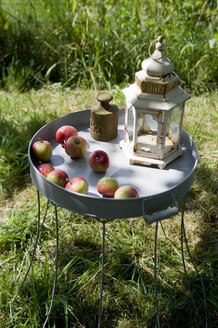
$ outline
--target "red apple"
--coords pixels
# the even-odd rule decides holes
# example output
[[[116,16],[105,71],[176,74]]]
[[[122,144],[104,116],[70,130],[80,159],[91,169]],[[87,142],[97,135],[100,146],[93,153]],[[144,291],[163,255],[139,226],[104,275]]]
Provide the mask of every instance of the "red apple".
[[[68,138],[72,136],[77,136],[78,134],[78,132],[76,128],[72,126],[68,125],[64,125],[57,130],[56,135],[56,139],[58,143],[62,145],[62,147],[65,147],[65,144]]]
[[[97,188],[98,192],[104,196],[105,197],[114,197],[114,194],[118,187],[118,183],[116,179],[111,177],[104,177],[100,179],[97,184]]]
[[[137,198],[139,194],[138,195],[138,191],[133,187],[128,185],[125,185],[118,187],[114,194],[114,198],[120,199],[123,198]]]
[[[43,161],[41,162],[45,162],[47,161],[51,158],[52,154],[52,146],[50,142],[46,140],[43,140],[39,139],[39,140],[34,142],[32,146],[32,147],[34,154],[38,160]]]
[[[43,174],[46,178],[47,176],[50,172],[54,170],[54,168],[51,164],[47,163],[45,163],[40,165],[37,167],[37,168],[41,174]]]
[[[110,162],[109,159],[109,155],[108,157],[107,153],[102,150],[95,150],[89,155],[88,162],[91,168],[96,172],[102,172],[106,171],[109,166]]]
[[[87,143],[85,139],[80,136],[72,136],[68,138],[65,144],[65,150],[68,155],[73,159],[78,158],[80,158],[84,156],[87,150]]]
[[[65,186],[66,189],[71,191],[76,192],[83,194],[88,194],[88,185],[87,181],[84,178],[80,177],[74,177],[70,179]]]
[[[58,169],[56,169],[52,171],[47,175],[47,179],[52,182],[62,187],[66,187],[65,186],[68,180],[68,176],[65,171]]]

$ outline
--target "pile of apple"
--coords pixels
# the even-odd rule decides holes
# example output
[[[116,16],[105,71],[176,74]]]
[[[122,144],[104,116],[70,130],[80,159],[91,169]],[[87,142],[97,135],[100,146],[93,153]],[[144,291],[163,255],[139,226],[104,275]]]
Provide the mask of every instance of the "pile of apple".
[[[70,179],[64,170],[56,169],[50,164],[46,162],[51,158],[53,150],[51,143],[46,140],[39,139],[33,143],[32,148],[34,155],[41,163],[37,168],[41,174],[45,176],[50,181],[68,190],[84,194],[88,194],[88,183],[83,177],[74,177]],[[76,128],[69,125],[64,125],[57,130],[56,137],[57,142],[61,145],[68,156],[72,159],[78,159],[84,157],[87,151],[87,142],[83,137],[79,136]],[[138,197],[138,192],[134,187],[127,185],[119,186],[118,181],[114,178],[105,176],[98,181],[97,186],[97,190],[103,197],[116,198],[134,198]],[[88,165],[96,172],[105,172],[110,164],[109,156],[104,150],[95,150],[88,156]]]

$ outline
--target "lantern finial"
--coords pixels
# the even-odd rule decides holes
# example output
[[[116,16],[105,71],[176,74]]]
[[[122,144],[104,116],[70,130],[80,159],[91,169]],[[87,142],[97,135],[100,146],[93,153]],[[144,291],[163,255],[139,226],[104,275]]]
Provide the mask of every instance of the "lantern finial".
[[[149,55],[152,59],[157,60],[158,60],[164,57],[166,53],[167,47],[165,42],[163,42],[163,38],[164,37],[160,36],[158,38],[152,41],[149,47]],[[156,42],[156,50],[154,54],[152,56],[151,52],[151,48]],[[159,52],[158,56],[159,57],[155,56],[157,51],[158,52]],[[162,50],[166,49],[165,50],[165,51]]]
[[[163,50],[163,44],[162,40],[163,42],[163,38],[164,37],[160,36],[157,38],[156,49],[156,50],[161,51]]]

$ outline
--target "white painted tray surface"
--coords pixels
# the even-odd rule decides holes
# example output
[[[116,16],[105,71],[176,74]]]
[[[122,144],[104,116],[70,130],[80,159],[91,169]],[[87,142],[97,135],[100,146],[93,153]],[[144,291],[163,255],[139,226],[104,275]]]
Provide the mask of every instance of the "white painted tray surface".
[[[126,218],[142,216],[144,214],[151,214],[165,209],[179,201],[189,191],[194,179],[194,172],[197,164],[198,156],[196,146],[189,134],[184,130],[182,132],[181,144],[184,149],[183,155],[168,165],[162,170],[155,168],[136,165],[129,165],[127,157],[119,146],[119,142],[123,139],[124,135],[123,127],[124,123],[124,109],[119,109],[119,115],[118,136],[110,142],[103,142],[94,140],[90,135],[89,130],[89,126],[90,110],[84,110],[65,115],[50,122],[39,130],[37,132],[30,141],[28,153],[30,165],[30,171],[32,180],[39,191],[58,206],[80,213],[101,218]],[[31,146],[39,137],[51,141],[53,148],[53,154],[49,162],[56,168],[64,170],[71,179],[74,176],[80,176],[86,179],[89,185],[89,191],[88,195],[84,195],[68,191],[47,180],[37,169],[38,162],[35,159],[31,150]],[[65,152],[63,148],[56,142],[55,135],[58,128],[66,124],[72,125],[76,127],[80,135],[85,138],[88,144],[88,150],[84,158],[72,160]],[[96,186],[99,179],[104,176],[111,176],[118,180],[119,185],[129,184],[137,188],[139,192],[139,198],[135,199],[119,199],[103,198],[98,192]],[[105,173],[96,173],[88,166],[88,157],[91,152],[98,149],[103,150],[107,152],[110,158],[110,165]]]

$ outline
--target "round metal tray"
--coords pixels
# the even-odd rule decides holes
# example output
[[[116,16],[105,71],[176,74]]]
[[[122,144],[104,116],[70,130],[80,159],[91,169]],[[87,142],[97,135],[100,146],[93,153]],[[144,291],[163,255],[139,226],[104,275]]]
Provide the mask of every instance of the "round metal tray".
[[[125,113],[124,109],[119,109],[119,115],[118,136],[110,142],[103,142],[94,140],[90,135],[89,128],[90,110],[84,110],[65,115],[50,122],[37,131],[29,143],[28,154],[30,165],[30,172],[32,180],[36,187],[45,197],[59,206],[75,212],[93,216],[100,218],[125,218],[136,217],[157,212],[165,209],[182,199],[189,190],[194,180],[194,173],[198,159],[198,155],[196,146],[189,134],[184,129],[182,132],[181,144],[184,149],[183,155],[168,165],[163,170],[156,168],[128,164],[128,160],[119,145],[124,136],[123,130]],[[89,185],[89,194],[85,195],[69,191],[47,180],[37,169],[38,162],[35,159],[31,149],[32,145],[39,137],[51,141],[53,148],[53,154],[49,162],[56,168],[64,170],[71,179],[74,176],[80,176],[86,179]],[[56,142],[55,135],[58,128],[66,124],[75,126],[81,136],[85,138],[88,144],[88,149],[84,158],[71,160],[62,147]],[[101,197],[97,190],[97,181],[104,176],[111,176],[118,180],[119,185],[129,184],[137,188],[139,192],[139,198],[131,199],[114,199]],[[88,166],[88,157],[91,152],[98,149],[103,150],[107,152],[110,158],[110,165],[105,173],[96,173]]]

